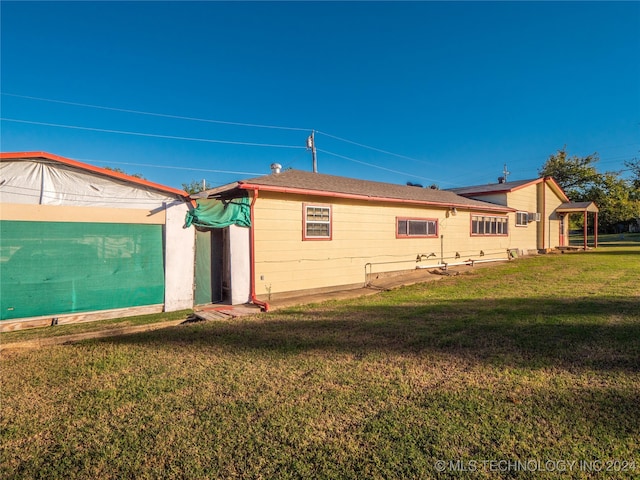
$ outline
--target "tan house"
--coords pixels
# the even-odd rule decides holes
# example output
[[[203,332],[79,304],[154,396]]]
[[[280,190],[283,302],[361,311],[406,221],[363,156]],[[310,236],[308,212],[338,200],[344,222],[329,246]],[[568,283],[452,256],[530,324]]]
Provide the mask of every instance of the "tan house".
[[[44,152],[0,153],[0,331],[191,308],[193,304],[194,231],[184,227],[185,216],[191,205],[186,192]]]
[[[569,246],[569,223],[568,219],[570,214],[584,214],[584,248],[587,248],[587,237],[588,213],[594,213],[594,243],[597,247],[597,221],[598,207],[592,202],[570,202],[568,198],[562,189],[552,177],[546,177],[530,180],[516,181],[451,189],[451,191],[463,196],[510,207],[516,210],[514,226],[511,233],[513,244],[524,250],[536,249],[540,251],[545,251],[553,248]],[[534,229],[530,225],[532,221],[536,221]]]
[[[360,180],[295,170],[276,171],[272,174],[229,184],[198,194],[200,205],[193,214],[197,217],[199,208],[215,203],[239,205],[238,199],[243,199],[250,221],[250,228],[231,226],[232,234],[249,249],[249,263],[239,270],[228,271],[234,248],[229,235],[218,243],[224,259],[223,278],[220,282],[236,293],[234,298],[262,303],[266,300],[309,291],[321,291],[363,286],[375,275],[411,269],[500,260],[565,244],[567,240],[567,226],[557,208],[569,201],[556,182],[549,178],[448,191]],[[235,252],[235,257],[242,256],[243,247]],[[232,287],[234,283],[242,286],[240,291]]]

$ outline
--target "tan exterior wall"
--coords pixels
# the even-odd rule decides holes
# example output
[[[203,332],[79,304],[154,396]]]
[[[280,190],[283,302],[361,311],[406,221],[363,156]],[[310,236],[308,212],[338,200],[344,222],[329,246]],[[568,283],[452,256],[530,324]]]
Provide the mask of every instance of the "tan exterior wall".
[[[133,209],[71,206],[3,203],[0,206],[0,219],[5,220],[29,221],[74,222],[117,223],[152,224],[165,224],[165,208],[158,211],[151,211],[147,209]]]
[[[365,283],[365,267],[369,262],[372,273],[414,269],[418,265],[434,265],[444,256],[446,262],[455,262],[455,254],[460,253],[460,260],[472,259],[507,258],[506,250],[511,247],[510,236],[471,236],[471,212],[458,209],[457,215],[451,215],[446,208],[422,207],[321,197],[301,196],[262,192],[254,207],[256,294],[262,296],[284,292]],[[330,205],[332,210],[332,240],[303,240],[303,204]],[[396,238],[396,217],[438,219],[438,236],[434,238]],[[432,254],[431,258],[416,263],[416,256]]]
[[[511,240],[513,247],[523,251],[534,250],[537,248],[537,223],[533,222],[529,223],[525,226],[516,226],[516,213],[510,213]],[[508,206],[522,212],[533,213],[538,213],[537,196],[537,189],[535,184],[506,194]]]
[[[548,224],[546,231],[547,233],[546,244],[546,248],[554,248],[560,245],[560,217],[555,213],[555,209],[559,207],[563,202],[564,200],[560,199],[551,187],[545,183],[545,201],[546,217]]]
[[[556,192],[545,182],[541,182],[536,186],[538,195],[537,203],[538,205],[538,210],[541,214],[541,221],[538,226],[538,249],[544,249],[553,248],[559,245],[560,223],[560,219],[555,213],[555,209],[564,202],[564,199],[560,198]]]

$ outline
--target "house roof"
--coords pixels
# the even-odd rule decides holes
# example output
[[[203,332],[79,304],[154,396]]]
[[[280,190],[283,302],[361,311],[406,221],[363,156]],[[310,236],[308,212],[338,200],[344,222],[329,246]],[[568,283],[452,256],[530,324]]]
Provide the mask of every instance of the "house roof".
[[[44,152],[4,152],[0,154],[0,162],[15,160],[40,159],[62,164],[78,169],[124,181],[148,188],[150,188],[182,197],[188,198],[188,192],[152,182],[136,177],[107,169],[98,167],[63,157]]]
[[[594,202],[565,202],[557,207],[555,212],[559,213],[584,212],[598,212],[599,210]]]
[[[463,197],[452,191],[440,190],[356,179],[297,170],[287,170],[280,173],[253,178],[236,182],[203,192],[198,196],[205,197],[215,197],[237,190],[249,190],[268,191],[306,195],[310,195],[401,203],[437,205],[467,209],[490,210],[505,212],[514,210],[504,206]]]
[[[551,177],[541,177],[536,179],[531,179],[492,184],[480,185],[449,189],[449,190],[463,196],[480,196],[507,193],[519,190],[520,189],[546,181],[562,200],[570,201],[558,183]]]
[[[522,188],[530,184],[534,184],[539,179],[527,179],[529,180],[512,181],[510,182],[480,185],[448,189],[461,195],[469,195],[473,194],[477,195],[484,194],[490,194],[511,192],[515,189]]]

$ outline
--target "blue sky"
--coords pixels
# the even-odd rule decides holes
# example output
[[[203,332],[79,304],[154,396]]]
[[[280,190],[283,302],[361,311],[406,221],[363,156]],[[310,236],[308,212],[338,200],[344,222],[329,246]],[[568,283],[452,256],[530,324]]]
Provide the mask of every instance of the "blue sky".
[[[173,187],[204,178],[214,186],[268,172],[272,162],[299,169],[311,170],[311,155],[304,144],[312,129],[316,130],[319,172],[396,183],[436,183],[442,188],[495,182],[506,162],[512,180],[534,178],[547,157],[565,145],[571,155],[600,154],[600,170],[622,170],[624,161],[640,157],[640,2],[493,2],[284,2],[174,2],[1,2],[1,151],[45,151],[100,166],[117,167]]]

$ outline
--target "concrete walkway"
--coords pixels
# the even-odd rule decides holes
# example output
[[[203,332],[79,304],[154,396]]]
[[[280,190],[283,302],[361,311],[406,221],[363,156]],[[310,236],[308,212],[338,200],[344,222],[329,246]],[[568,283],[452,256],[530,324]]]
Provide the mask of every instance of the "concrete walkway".
[[[368,286],[359,288],[295,296],[280,299],[276,298],[268,302],[270,307],[270,311],[275,311],[284,308],[334,300],[342,300],[377,294],[383,291],[389,290],[409,285],[440,280],[444,276],[430,273],[433,269],[429,269],[413,270],[408,272],[391,276],[375,278]],[[448,272],[452,275],[457,275],[467,267],[462,266],[460,267],[451,267]]]

